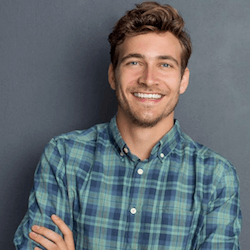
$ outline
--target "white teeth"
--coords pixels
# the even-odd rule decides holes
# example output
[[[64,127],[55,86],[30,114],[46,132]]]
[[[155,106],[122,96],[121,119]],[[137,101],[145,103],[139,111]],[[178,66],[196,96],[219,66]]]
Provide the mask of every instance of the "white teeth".
[[[138,93],[134,93],[135,96],[140,98],[149,99],[160,99],[162,96],[158,94],[148,94]]]

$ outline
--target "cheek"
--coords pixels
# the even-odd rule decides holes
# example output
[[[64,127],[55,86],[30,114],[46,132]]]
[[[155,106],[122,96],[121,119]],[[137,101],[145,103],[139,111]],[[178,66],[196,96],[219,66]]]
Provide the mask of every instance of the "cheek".
[[[136,68],[130,69],[124,68],[126,69],[123,69],[121,74],[119,75],[120,77],[120,81],[124,84],[128,85],[132,85],[133,83],[137,82],[137,79],[140,78],[143,73],[141,68]]]
[[[131,75],[130,77],[121,77],[117,83],[119,86],[118,86],[120,90],[122,90],[124,92],[128,92],[135,86],[136,82],[132,77],[131,79]]]
[[[164,78],[164,81],[166,85],[169,89],[170,90],[174,92],[179,92],[181,84],[181,80],[180,75],[176,75],[172,74],[173,75],[169,75]]]

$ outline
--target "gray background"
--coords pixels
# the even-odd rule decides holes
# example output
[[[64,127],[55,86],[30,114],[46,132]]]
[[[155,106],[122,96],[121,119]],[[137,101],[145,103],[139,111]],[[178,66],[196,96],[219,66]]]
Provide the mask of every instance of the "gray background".
[[[53,136],[76,129],[84,129],[96,123],[109,121],[116,111],[115,95],[108,85],[107,72],[109,61],[109,45],[106,39],[115,21],[123,15],[125,11],[134,7],[134,0],[76,0],[72,1],[54,0],[0,0],[0,7],[0,139],[0,166],[1,170],[0,181],[0,243],[1,249],[13,250],[12,237],[26,210],[29,192],[32,186],[34,170],[45,145]],[[250,120],[250,79],[250,1],[246,0],[169,0],[168,2],[180,11],[184,18],[193,42],[194,51],[189,66],[191,73],[190,85],[186,93],[182,96],[175,115],[180,122],[183,130],[195,140],[213,149],[231,161],[236,168],[241,182],[241,197],[244,220],[241,238],[242,249],[249,249],[250,243],[249,230],[250,226],[248,181],[250,175],[249,162],[250,134],[249,130]]]

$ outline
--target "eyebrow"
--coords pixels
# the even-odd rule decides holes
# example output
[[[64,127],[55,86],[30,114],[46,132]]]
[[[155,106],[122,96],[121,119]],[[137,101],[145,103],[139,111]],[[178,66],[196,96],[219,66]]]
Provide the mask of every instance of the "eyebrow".
[[[130,58],[137,58],[142,59],[146,57],[142,55],[137,53],[132,53],[130,54],[129,54],[125,56],[122,58],[120,63],[121,63]],[[179,66],[179,62],[173,57],[169,55],[160,55],[162,56],[157,56],[157,59],[162,60],[170,60],[174,62],[177,66]]]
[[[125,56],[122,58],[120,63],[121,63],[130,58],[141,58],[139,59],[144,58],[146,57],[140,54],[134,53],[130,53],[132,54],[129,54]]]
[[[176,63],[177,65],[178,66],[179,66],[179,62],[173,57],[168,55],[164,55],[162,56],[158,56],[158,59],[165,60],[170,60]]]

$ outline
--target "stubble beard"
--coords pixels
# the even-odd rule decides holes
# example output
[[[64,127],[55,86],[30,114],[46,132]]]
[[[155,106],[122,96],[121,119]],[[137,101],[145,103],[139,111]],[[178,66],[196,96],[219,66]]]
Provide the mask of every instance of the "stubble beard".
[[[141,117],[138,111],[137,112],[132,110],[129,105],[122,91],[119,91],[120,88],[119,87],[117,83],[116,84],[116,96],[118,101],[118,105],[119,107],[130,120],[133,124],[139,127],[144,128],[151,128],[155,126],[162,120],[170,115],[175,109],[178,103],[179,99],[179,92],[173,101],[173,103],[172,107],[168,107],[171,108],[166,112],[164,112],[159,116],[153,119],[149,119]]]

